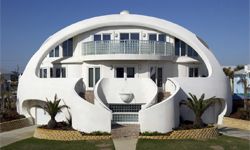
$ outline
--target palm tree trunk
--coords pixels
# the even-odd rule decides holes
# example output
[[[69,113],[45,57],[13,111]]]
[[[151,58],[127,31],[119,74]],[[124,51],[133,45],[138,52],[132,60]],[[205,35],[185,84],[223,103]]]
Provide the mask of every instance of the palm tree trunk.
[[[50,129],[54,129],[55,128],[57,123],[55,119],[55,117],[51,117],[50,121],[48,123],[48,128]]]
[[[202,115],[197,115],[195,116],[194,125],[193,123],[194,127],[201,128],[203,126],[203,122],[201,116]]]

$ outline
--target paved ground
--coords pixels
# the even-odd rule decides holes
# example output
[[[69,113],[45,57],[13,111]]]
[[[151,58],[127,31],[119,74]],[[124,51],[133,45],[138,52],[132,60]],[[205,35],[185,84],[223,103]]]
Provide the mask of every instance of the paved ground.
[[[226,127],[224,126],[219,126],[218,129],[219,127],[219,132],[223,134],[224,135],[236,137],[250,140],[250,131],[246,130],[239,129]]]
[[[34,131],[36,127],[37,126],[29,126],[31,127],[26,127],[10,131],[0,133],[0,148],[9,144],[25,139],[33,136]]]
[[[139,125],[117,125],[117,124],[112,126],[112,132],[111,130],[112,137],[114,144],[116,150],[135,150],[139,134]]]

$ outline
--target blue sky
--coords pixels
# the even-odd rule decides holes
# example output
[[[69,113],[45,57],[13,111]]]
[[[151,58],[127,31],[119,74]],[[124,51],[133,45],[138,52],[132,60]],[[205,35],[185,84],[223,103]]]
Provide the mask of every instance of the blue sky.
[[[204,39],[208,44],[221,64],[222,65],[233,65],[250,63],[249,32],[249,13],[249,0],[162,0],[84,0],[1,0],[1,47],[0,70],[4,72],[14,70],[19,64],[21,72],[29,60],[47,37],[61,29],[75,22],[96,16],[119,13],[122,10],[128,10],[132,13],[158,17],[178,24],[188,29]]]

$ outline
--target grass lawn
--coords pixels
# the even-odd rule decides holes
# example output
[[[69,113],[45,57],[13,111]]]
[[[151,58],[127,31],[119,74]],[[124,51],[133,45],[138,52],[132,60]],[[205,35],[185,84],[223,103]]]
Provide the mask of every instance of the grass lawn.
[[[110,140],[90,141],[58,141],[48,140],[44,140],[33,138],[29,138],[24,140],[23,140],[9,145],[5,147],[1,148],[1,150],[97,150],[101,149],[110,150],[114,150],[114,146],[112,141],[110,138]]]
[[[137,145],[137,150],[250,150],[250,141],[242,139],[232,137],[224,136],[219,136],[219,137],[215,139],[203,140],[153,140],[139,139]]]

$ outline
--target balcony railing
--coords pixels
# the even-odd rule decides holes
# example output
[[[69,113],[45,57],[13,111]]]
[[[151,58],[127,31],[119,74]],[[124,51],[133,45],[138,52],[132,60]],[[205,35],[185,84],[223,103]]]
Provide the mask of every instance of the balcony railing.
[[[95,41],[87,42],[83,43],[82,48],[82,55],[92,55],[111,54],[147,54],[165,56],[174,56],[174,47],[172,43],[156,41],[136,40],[109,40],[107,41]]]

